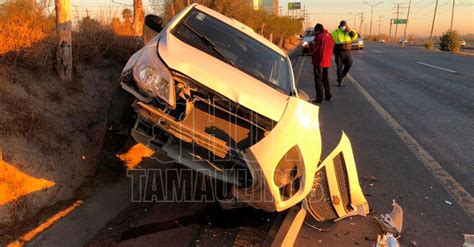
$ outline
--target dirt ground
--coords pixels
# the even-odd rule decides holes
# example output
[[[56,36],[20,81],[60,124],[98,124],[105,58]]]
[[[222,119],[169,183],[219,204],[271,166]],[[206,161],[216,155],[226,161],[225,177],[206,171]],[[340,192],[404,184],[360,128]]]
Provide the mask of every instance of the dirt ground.
[[[70,200],[77,196],[77,189],[96,171],[96,158],[98,151],[98,144],[103,128],[109,101],[120,77],[121,66],[93,67],[76,67],[74,82],[69,83],[59,82],[52,71],[34,71],[30,69],[0,65],[0,209],[0,236],[5,239],[11,237],[6,232],[14,232],[23,226],[22,222],[30,219],[42,209],[53,206],[59,202]]]

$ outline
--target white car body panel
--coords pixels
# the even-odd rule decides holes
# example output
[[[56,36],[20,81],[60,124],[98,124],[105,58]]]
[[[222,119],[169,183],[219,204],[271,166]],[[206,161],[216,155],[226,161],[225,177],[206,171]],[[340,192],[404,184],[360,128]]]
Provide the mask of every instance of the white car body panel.
[[[269,211],[282,211],[292,206],[301,201],[307,196],[311,189],[318,164],[320,160],[321,152],[321,136],[319,126],[318,114],[319,108],[303,100],[293,97],[291,97],[287,108],[280,121],[270,133],[262,140],[244,152],[244,156],[250,167],[253,176],[264,186],[270,191],[271,195],[261,195],[260,192],[265,193],[266,189],[262,190],[259,188],[259,184],[254,184],[254,187],[249,190],[243,191],[235,188],[234,192],[239,200],[245,201],[254,206]],[[288,200],[282,202],[278,186],[274,183],[274,175],[276,167],[280,161],[290,149],[292,149],[296,144],[300,150],[304,165],[300,189],[295,195]],[[273,203],[274,208],[265,208]],[[273,199],[272,203],[267,203]]]

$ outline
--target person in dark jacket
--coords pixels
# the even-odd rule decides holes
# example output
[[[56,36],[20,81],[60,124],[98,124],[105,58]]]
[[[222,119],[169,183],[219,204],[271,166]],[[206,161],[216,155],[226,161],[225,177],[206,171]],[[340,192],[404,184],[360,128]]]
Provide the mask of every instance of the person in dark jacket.
[[[331,100],[332,96],[329,83],[328,70],[331,65],[331,60],[333,52],[334,45],[334,41],[332,35],[326,30],[324,28],[322,24],[318,23],[314,28],[315,36],[314,40],[310,43],[310,47],[312,54],[312,60],[315,82],[316,98],[312,103],[322,103],[324,97],[327,101]],[[324,95],[323,92],[323,86],[324,88]]]

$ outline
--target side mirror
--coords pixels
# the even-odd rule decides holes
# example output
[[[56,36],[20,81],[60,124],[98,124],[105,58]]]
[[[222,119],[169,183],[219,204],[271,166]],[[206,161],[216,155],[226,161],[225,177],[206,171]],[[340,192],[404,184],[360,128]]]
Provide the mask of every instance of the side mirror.
[[[300,38],[303,39],[303,35],[299,35]]]
[[[149,27],[151,29],[157,32],[161,32],[163,28],[162,23],[163,25],[163,20],[161,17],[154,15],[150,14],[145,16],[145,25]]]

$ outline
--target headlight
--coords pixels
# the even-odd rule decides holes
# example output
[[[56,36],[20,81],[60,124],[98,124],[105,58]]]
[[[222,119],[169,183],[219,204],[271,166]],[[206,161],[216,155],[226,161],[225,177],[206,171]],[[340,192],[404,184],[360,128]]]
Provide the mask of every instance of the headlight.
[[[139,88],[149,95],[153,97],[157,97],[163,100],[170,105],[171,108],[175,108],[176,103],[175,96],[174,80],[173,79],[171,73],[168,68],[164,65],[158,57],[155,50],[150,49],[144,51],[142,55],[137,62],[133,69],[133,76],[136,83]]]
[[[303,46],[308,46],[308,42],[306,41],[304,41],[303,44]]]
[[[301,177],[303,173],[302,169],[304,169],[303,159],[298,146],[294,146],[293,148],[289,150],[285,156],[280,160],[275,170],[274,177],[274,182],[279,188],[281,199],[282,201],[286,201],[298,192],[300,188]]]
[[[169,98],[170,90],[170,78],[163,77],[163,74],[151,67],[144,67],[139,73],[140,83],[138,83],[138,86],[145,91],[153,96],[161,98],[165,100]]]

